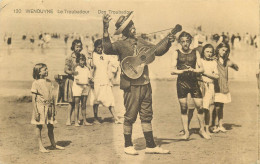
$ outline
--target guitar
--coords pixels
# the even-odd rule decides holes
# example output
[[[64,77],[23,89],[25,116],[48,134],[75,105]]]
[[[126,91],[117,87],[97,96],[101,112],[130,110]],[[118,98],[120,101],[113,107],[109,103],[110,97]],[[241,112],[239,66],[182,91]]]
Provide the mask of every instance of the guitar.
[[[164,43],[168,41],[168,34],[166,37],[161,40],[158,44],[151,48],[149,47],[144,46],[138,49],[137,51],[137,55],[135,56],[129,56],[125,58],[121,61],[121,68],[124,74],[131,79],[136,79],[140,77],[143,74],[144,66],[149,64],[153,62],[155,59],[155,53],[158,47],[159,47]],[[174,35],[182,30],[182,26],[178,24],[177,24],[174,29],[173,28],[170,34],[172,34]]]

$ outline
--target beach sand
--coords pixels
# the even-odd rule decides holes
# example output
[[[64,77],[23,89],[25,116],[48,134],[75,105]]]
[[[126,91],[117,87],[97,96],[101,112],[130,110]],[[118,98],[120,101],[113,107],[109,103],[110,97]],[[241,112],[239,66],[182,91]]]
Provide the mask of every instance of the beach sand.
[[[156,144],[171,151],[170,155],[144,155],[145,141],[142,133],[139,116],[134,126],[133,135],[133,141],[136,149],[140,152],[139,156],[124,155],[123,126],[114,124],[112,117],[108,109],[101,107],[99,115],[105,121],[100,125],[75,127],[65,125],[67,111],[66,106],[57,106],[58,113],[57,118],[58,122],[55,126],[55,137],[58,145],[64,146],[66,150],[52,150],[47,154],[39,153],[35,132],[35,126],[30,124],[32,112],[32,105],[30,95],[30,90],[32,82],[32,68],[38,62],[45,62],[48,66],[50,79],[57,85],[53,80],[54,74],[63,74],[65,57],[71,53],[69,47],[64,44],[61,39],[53,41],[48,49],[33,48],[23,47],[21,43],[17,41],[9,54],[6,47],[0,49],[0,91],[0,125],[0,163],[80,163],[198,163],[255,163],[258,157],[259,137],[257,129],[259,115],[257,107],[257,86],[255,78],[256,66],[256,54],[257,50],[252,47],[247,47],[240,50],[234,50],[230,57],[241,67],[239,72],[230,71],[230,87],[232,98],[232,103],[225,105],[224,112],[224,125],[228,131],[225,133],[218,133],[213,135],[211,140],[206,140],[202,138],[197,134],[199,125],[195,114],[191,124],[191,130],[193,133],[189,141],[185,141],[179,140],[178,132],[182,129],[179,106],[177,98],[176,85],[174,78],[169,76],[170,68],[170,54],[173,49],[163,57],[157,59],[150,67],[150,74],[152,79],[153,95],[153,108],[154,114],[153,127]],[[116,99],[116,111],[122,116],[124,112],[122,92],[117,85],[113,89]],[[48,150],[50,147],[46,125],[43,129],[43,144]],[[87,106],[87,118],[89,122],[93,122],[93,114],[92,107]]]

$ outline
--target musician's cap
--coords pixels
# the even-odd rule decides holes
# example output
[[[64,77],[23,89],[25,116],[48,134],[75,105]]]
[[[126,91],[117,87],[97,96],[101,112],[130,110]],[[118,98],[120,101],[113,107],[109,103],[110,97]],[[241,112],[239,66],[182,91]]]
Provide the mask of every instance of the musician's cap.
[[[133,11],[129,12],[126,16],[121,15],[123,16],[120,16],[115,25],[116,26],[116,30],[114,34],[114,35],[118,35],[122,33],[122,32],[127,26],[129,24],[133,17]]]

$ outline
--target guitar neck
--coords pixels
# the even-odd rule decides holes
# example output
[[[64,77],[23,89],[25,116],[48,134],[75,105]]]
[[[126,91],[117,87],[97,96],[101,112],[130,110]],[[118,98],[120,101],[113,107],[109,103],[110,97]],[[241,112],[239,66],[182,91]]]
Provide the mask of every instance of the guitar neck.
[[[147,60],[154,55],[154,54],[158,48],[159,47],[165,43],[168,42],[168,36],[169,34],[165,37],[158,43],[147,52],[145,53],[147,58],[145,61]]]
[[[156,52],[157,48],[164,44],[164,43],[168,42],[168,37],[169,33],[167,36],[163,38],[160,42],[155,45],[150,51],[152,54]]]

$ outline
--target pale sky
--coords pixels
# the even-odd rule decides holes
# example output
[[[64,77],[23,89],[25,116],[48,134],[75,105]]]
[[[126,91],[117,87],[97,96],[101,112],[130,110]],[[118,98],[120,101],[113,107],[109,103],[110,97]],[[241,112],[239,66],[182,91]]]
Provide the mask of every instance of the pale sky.
[[[134,17],[133,19],[138,32],[145,32],[147,33],[173,27],[177,24],[181,24],[184,29],[191,29],[192,27],[202,25],[203,30],[207,32],[220,32],[224,31],[245,33],[243,32],[257,33],[259,30],[259,5],[258,0],[170,0],[143,0],[136,1],[125,0],[123,1],[107,0],[27,0],[1,0],[0,2],[1,8],[5,6],[0,12],[0,32],[37,32],[41,30],[52,32],[80,32],[98,33],[102,33],[102,15],[98,14],[98,10],[109,11],[107,10],[134,11]],[[57,14],[57,9],[64,10],[87,10],[91,12],[86,15]],[[25,9],[53,9],[54,13],[52,14],[29,14],[25,13]],[[110,26],[110,32],[113,33],[114,29],[114,25],[120,14],[118,15],[111,15],[112,19]],[[23,13],[21,14],[14,13],[14,9],[21,9]]]

